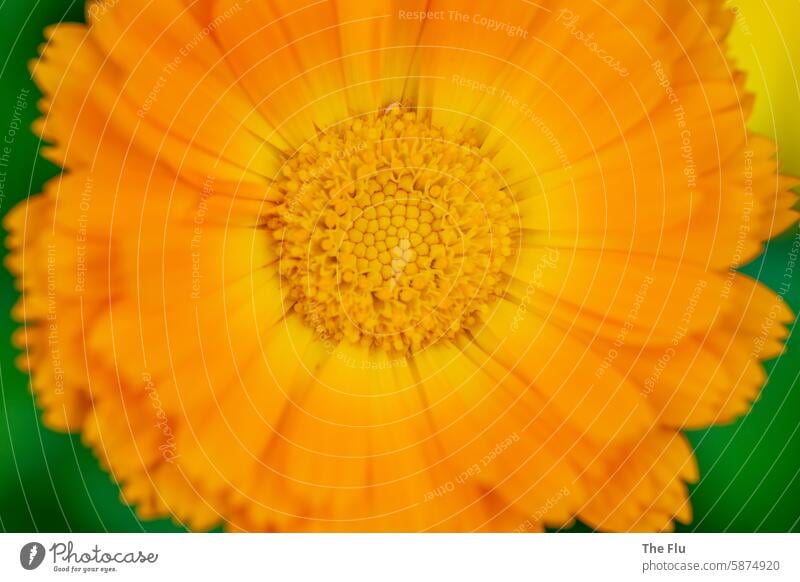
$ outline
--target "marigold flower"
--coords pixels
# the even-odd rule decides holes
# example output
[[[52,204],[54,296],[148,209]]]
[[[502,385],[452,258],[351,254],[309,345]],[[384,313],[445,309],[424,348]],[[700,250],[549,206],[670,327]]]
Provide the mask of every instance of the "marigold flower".
[[[746,131],[753,98],[724,50],[733,15],[719,0],[483,2],[443,1],[124,0],[88,4],[88,23],[53,26],[33,72],[44,95],[37,130],[48,143],[45,154],[65,171],[8,216],[10,262],[23,295],[13,315],[24,324],[14,336],[48,427],[81,433],[142,518],[171,516],[195,529],[310,531],[536,531],[581,520],[597,529],[657,531],[692,518],[685,485],[699,477],[682,430],[730,422],[747,411],[765,380],[760,361],[780,354],[791,314],[778,295],[737,271],[767,240],[795,222],[793,181],[777,173],[774,143]]]

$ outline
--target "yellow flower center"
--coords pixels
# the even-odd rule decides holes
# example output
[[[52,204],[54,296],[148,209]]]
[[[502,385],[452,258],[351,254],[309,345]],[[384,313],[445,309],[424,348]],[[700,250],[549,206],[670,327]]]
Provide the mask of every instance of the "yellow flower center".
[[[349,119],[317,135],[291,156],[272,186],[271,198],[277,201],[266,222],[279,254],[279,269],[294,309],[322,338],[335,342],[345,341],[406,355],[471,328],[504,291],[508,278],[503,271],[519,241],[514,202],[499,174],[481,153],[479,140],[473,131],[454,131],[433,125],[423,115],[398,106],[367,117]]]

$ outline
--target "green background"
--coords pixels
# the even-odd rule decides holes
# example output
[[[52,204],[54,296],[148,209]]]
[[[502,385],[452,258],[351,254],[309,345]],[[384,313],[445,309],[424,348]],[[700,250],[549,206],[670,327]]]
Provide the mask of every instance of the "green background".
[[[16,354],[8,341],[14,325],[8,314],[17,297],[10,274],[0,268],[0,492],[0,531],[183,531],[168,520],[140,522],[133,510],[120,502],[118,488],[76,436],[56,433],[44,428],[28,387],[28,378],[13,365]],[[800,334],[792,334],[785,356],[766,364],[770,381],[750,414],[735,424],[689,433],[701,469],[701,482],[690,489],[696,520],[679,531],[787,532],[800,530]],[[751,129],[776,138],[781,149],[780,162],[785,173],[800,174],[800,68],[793,61],[800,60],[800,39],[790,37],[789,23],[796,21],[797,2],[793,0],[741,0],[734,3],[738,11],[732,49],[738,63],[749,72],[749,86],[758,96]],[[0,0],[0,134],[6,134],[19,93],[24,89],[31,91],[22,121],[27,128],[36,116],[35,101],[39,95],[28,73],[28,64],[36,55],[44,26],[61,21],[82,21],[83,3],[64,0]],[[17,133],[3,190],[0,194],[0,217],[20,199],[40,191],[45,181],[57,174],[59,169],[38,157],[39,140],[23,129]],[[769,243],[764,254],[742,270],[774,288],[781,282],[794,236],[800,236],[796,229]],[[785,298],[795,311],[800,311],[800,284],[795,284]],[[571,531],[587,531],[579,523]]]

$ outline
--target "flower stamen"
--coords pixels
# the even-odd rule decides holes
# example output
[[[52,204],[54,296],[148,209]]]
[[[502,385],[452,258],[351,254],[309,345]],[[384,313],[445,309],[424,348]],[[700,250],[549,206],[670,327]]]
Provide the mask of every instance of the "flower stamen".
[[[352,118],[317,135],[289,158],[272,186],[271,199],[278,200],[266,219],[279,255],[279,269],[295,311],[310,325],[334,340],[380,348],[390,353],[409,354],[475,325],[492,302],[503,295],[508,278],[504,270],[519,240],[514,202],[498,173],[480,151],[480,141],[472,130],[456,131],[438,127],[409,109],[395,107],[364,118]]]

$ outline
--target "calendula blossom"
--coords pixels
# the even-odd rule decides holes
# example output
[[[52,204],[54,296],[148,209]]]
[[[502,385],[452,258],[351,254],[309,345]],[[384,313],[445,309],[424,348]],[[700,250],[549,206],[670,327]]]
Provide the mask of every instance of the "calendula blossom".
[[[734,15],[718,0],[477,2],[459,1],[122,0],[87,4],[87,24],[66,23],[50,28],[33,73],[43,95],[36,130],[46,143],[43,153],[65,171],[8,215],[10,263],[23,294],[13,314],[23,324],[14,336],[48,427],[81,433],[142,519],[170,516],[194,529],[285,531],[537,531],[581,521],[599,530],[660,531],[692,518],[685,484],[698,479],[696,463],[681,430],[731,422],[749,409],[765,380],[760,361],[780,354],[791,314],[778,295],[735,270],[761,252],[763,242],[795,223],[793,181],[778,174],[773,143],[746,130],[753,99],[725,49]]]

